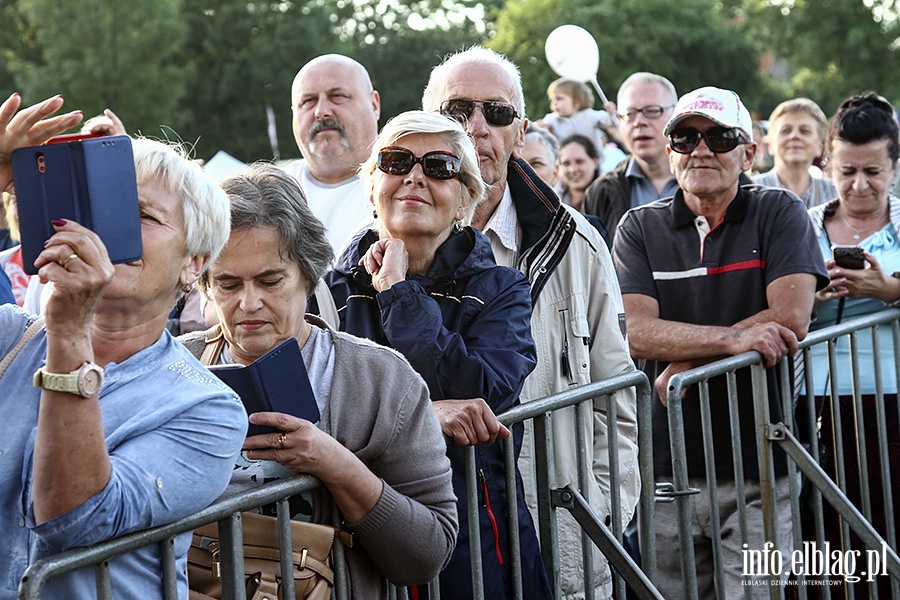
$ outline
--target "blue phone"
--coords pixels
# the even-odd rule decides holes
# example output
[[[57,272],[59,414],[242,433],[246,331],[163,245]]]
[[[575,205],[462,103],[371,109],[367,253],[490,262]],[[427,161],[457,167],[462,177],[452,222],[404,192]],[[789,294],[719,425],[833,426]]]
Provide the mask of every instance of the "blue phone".
[[[131,262],[142,257],[141,231],[136,179],[131,139],[127,136],[58,139],[47,145],[17,149],[11,154],[23,255],[23,269],[32,276],[38,272],[33,263],[44,247],[44,242],[56,232],[50,221],[56,219],[72,220],[93,231],[101,238],[113,263]]]

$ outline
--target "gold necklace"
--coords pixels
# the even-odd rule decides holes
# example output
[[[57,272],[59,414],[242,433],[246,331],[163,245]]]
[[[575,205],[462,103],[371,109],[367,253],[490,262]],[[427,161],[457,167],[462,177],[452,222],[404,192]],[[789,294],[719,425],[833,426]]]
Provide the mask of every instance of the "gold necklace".
[[[848,228],[855,232],[853,236],[853,240],[857,240],[861,239],[863,233],[870,231],[875,231],[881,228],[885,223],[887,219],[883,217],[876,226],[868,228],[861,230],[855,228],[849,224],[844,215],[844,210],[841,210],[839,214],[842,220]]]

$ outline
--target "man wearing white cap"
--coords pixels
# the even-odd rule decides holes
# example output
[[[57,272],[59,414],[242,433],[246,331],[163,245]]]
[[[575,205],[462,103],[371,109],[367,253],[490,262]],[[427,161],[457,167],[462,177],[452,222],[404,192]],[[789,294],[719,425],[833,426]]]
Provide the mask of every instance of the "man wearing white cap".
[[[630,210],[620,223],[614,245],[614,257],[623,295],[632,356],[646,360],[645,370],[656,383],[653,406],[654,459],[656,476],[668,479],[673,471],[664,394],[671,376],[714,360],[753,350],[761,354],[767,367],[773,367],[787,354],[796,352],[807,331],[816,289],[828,283],[805,207],[783,191],[740,184],[741,173],[749,169],[755,153],[750,115],[735,92],[705,86],[681,97],[665,129],[670,165],[681,189],[671,197]],[[709,380],[716,472],[706,477],[698,386],[686,388],[683,407],[689,484],[702,492],[687,497],[692,513],[691,528],[700,598],[743,598],[741,541],[735,489],[726,377],[722,376]],[[764,543],[750,373],[746,368],[736,374],[749,538],[748,549],[763,550]],[[681,571],[676,505],[656,504],[658,584],[665,598],[678,598],[687,593]],[[776,369],[767,370],[771,422],[782,422]],[[778,516],[778,549],[791,556],[790,510],[785,507]],[[785,455],[779,451],[774,454],[778,503],[788,499]],[[714,589],[712,544],[721,544],[726,590]],[[709,539],[709,523],[713,511],[718,511],[722,529],[722,541]],[[717,487],[718,506],[709,506],[708,485]],[[765,587],[754,587],[752,593],[768,594]]]

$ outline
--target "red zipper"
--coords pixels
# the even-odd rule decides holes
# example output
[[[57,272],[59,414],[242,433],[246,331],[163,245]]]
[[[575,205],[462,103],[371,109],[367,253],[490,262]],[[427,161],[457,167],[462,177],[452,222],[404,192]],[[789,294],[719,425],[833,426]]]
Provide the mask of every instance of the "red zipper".
[[[478,473],[484,493],[485,503],[483,506],[486,510],[493,532],[495,544],[495,551],[500,565],[504,565],[501,549],[499,535],[499,530],[496,519],[492,508],[485,475],[484,474],[483,469],[479,469]]]

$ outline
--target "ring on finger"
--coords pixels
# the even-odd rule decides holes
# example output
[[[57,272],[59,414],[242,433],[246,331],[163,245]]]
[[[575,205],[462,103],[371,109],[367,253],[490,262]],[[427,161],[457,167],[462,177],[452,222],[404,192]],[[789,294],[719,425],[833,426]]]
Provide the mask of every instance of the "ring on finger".
[[[283,447],[285,443],[286,439],[286,433],[281,433],[278,439],[277,438],[277,443],[278,447]]]
[[[68,264],[70,260],[80,258],[77,254],[73,252],[73,253],[68,256],[60,263],[63,269],[66,269],[67,265]]]

